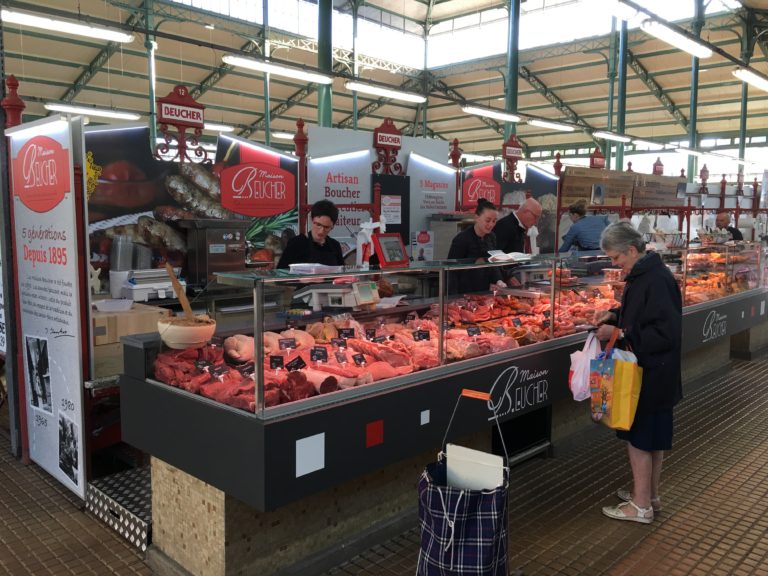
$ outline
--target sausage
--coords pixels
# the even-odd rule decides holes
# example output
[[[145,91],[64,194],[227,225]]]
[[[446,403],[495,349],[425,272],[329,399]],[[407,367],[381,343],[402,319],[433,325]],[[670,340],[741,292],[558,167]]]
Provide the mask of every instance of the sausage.
[[[155,207],[153,214],[157,220],[165,222],[172,222],[182,220],[190,220],[195,218],[194,214],[186,210],[173,206],[163,205]]]
[[[222,207],[219,203],[208,196],[190,180],[182,176],[176,175],[169,175],[166,179],[166,186],[170,194],[178,203],[198,217],[217,219],[238,219],[237,215]]]
[[[104,231],[105,236],[110,239],[113,239],[117,236],[125,236],[132,242],[142,244],[147,244],[140,232],[137,224],[126,224],[124,225],[118,225],[107,228]]]
[[[186,243],[184,239],[177,231],[166,224],[148,216],[140,216],[137,224],[140,236],[151,246],[156,247],[164,247],[170,250],[182,252],[186,252]]]
[[[187,178],[212,198],[218,200],[221,198],[220,184],[218,179],[206,168],[199,164],[185,162],[180,164],[180,173]]]

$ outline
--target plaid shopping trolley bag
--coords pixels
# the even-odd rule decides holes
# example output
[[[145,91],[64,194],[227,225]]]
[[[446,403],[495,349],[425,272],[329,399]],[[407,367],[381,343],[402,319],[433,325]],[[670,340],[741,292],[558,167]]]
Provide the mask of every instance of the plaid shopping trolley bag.
[[[499,430],[506,458],[453,445],[446,445],[447,435],[462,396],[489,401],[490,394],[464,389],[459,397],[448,425],[442,445],[446,447],[435,462],[427,465],[418,482],[421,546],[417,567],[417,576],[507,576],[507,494],[509,483],[508,454]],[[499,420],[494,412],[497,427]]]

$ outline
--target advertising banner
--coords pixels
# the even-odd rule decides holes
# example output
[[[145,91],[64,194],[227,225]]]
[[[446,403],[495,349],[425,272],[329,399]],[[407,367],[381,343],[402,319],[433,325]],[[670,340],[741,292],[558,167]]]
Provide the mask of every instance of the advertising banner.
[[[73,148],[81,139],[74,140],[71,123],[56,116],[9,130],[11,187],[14,216],[15,257],[18,271],[20,321],[30,458],[83,499],[85,494],[84,463],[82,344],[79,266],[76,232],[76,211],[83,208],[76,206],[73,173]]]
[[[444,163],[436,162],[416,153],[411,153],[408,162],[408,173],[411,185],[410,194],[410,213],[411,219],[410,226],[411,230],[425,230],[429,228],[429,219],[431,215],[443,212],[453,211],[455,207],[456,183],[456,170]]]
[[[461,201],[461,207],[463,211],[473,211],[476,207],[479,198],[483,198],[498,206],[501,204],[502,196],[502,187],[501,183],[502,167],[501,161],[489,164],[476,166],[462,171]]]
[[[634,188],[632,195],[632,207],[637,208],[641,207],[684,206],[687,200],[682,197],[678,197],[677,190],[679,184],[684,181],[677,177],[658,175],[650,175],[637,173],[635,177]]]
[[[372,152],[368,149],[311,159],[308,162],[308,186],[307,199],[310,206],[321,199],[329,200],[338,205],[368,204],[372,203],[371,174]],[[360,223],[372,217],[368,210],[346,207],[339,210],[339,218],[330,235],[335,238],[343,238],[354,237],[359,230]]]
[[[567,166],[565,170],[561,190],[561,205],[566,207],[575,202],[582,201],[589,205],[596,206],[621,206],[623,197],[627,206],[631,205],[635,174],[620,171]]]

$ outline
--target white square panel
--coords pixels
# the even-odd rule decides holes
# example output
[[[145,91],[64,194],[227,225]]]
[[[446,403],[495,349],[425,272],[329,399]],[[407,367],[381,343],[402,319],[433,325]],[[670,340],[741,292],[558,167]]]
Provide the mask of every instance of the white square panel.
[[[324,456],[325,433],[320,433],[315,435],[297,440],[296,443],[296,478],[324,468],[325,467]]]
[[[422,426],[428,424],[430,421],[430,410],[422,410],[420,414],[420,423]]]

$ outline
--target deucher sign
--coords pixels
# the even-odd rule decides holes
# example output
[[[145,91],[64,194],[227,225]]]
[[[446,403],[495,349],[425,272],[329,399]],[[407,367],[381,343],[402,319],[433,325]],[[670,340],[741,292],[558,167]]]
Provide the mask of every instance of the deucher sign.
[[[181,120],[202,128],[204,124],[202,110],[192,108],[180,105],[163,102],[158,112],[158,118],[160,122],[169,123],[175,123]]]
[[[376,134],[376,145],[393,147],[400,148],[401,146],[401,135],[395,134],[390,134],[380,132]]]

